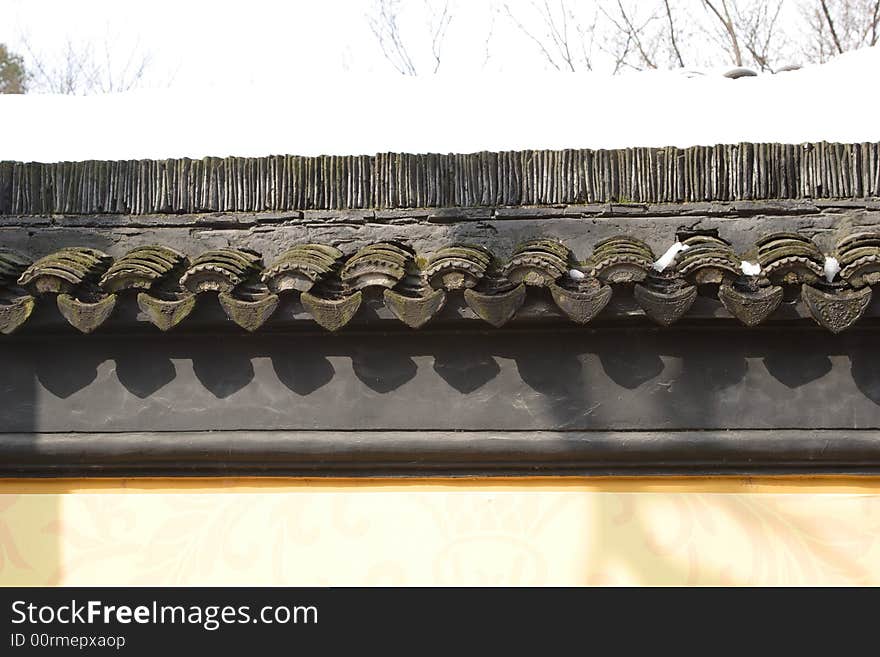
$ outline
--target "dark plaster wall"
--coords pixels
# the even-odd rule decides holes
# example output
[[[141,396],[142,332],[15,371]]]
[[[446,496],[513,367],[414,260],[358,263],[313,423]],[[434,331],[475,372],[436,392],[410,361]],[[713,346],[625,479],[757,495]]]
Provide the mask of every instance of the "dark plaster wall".
[[[0,342],[0,389],[3,393],[0,422],[3,432],[83,432],[249,430],[676,430],[793,428],[816,429],[880,429],[880,370],[876,369],[878,343],[874,329],[855,329],[836,337],[815,328],[745,330],[738,328],[619,328],[589,329],[555,326],[493,331],[438,329],[418,332],[352,331],[338,336],[314,332],[239,334],[138,335],[26,335]]]

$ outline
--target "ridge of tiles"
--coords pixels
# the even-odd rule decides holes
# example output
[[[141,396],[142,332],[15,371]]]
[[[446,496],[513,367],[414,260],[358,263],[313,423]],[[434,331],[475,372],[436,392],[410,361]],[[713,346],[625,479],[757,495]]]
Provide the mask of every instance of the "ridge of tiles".
[[[661,203],[771,199],[850,199],[880,196],[880,143],[815,143],[800,144],[750,143],[654,148],[535,150],[441,154],[383,153],[372,155],[273,156],[190,159],[56,162],[0,162],[0,215],[93,214],[158,214],[385,208],[422,208],[514,206],[622,202]]]
[[[665,327],[684,317],[699,295],[715,298],[745,326],[755,326],[769,319],[784,300],[801,299],[816,323],[836,334],[850,327],[863,315],[880,280],[880,228],[853,228],[839,238],[831,253],[824,253],[808,236],[794,231],[764,234],[746,254],[736,254],[729,242],[712,233],[689,233],[659,258],[645,242],[630,235],[619,235],[596,242],[589,256],[581,260],[560,240],[545,237],[522,242],[504,262],[483,246],[456,242],[424,255],[402,241],[375,242],[349,254],[329,244],[296,244],[267,264],[255,250],[229,247],[209,250],[191,257],[167,245],[138,246],[116,260],[93,247],[67,247],[36,259],[0,246],[0,333],[9,334],[24,326],[38,302],[53,298],[65,320],[83,333],[92,333],[112,316],[120,295],[133,295],[147,319],[162,331],[173,329],[193,311],[200,296],[215,294],[229,319],[248,331],[256,331],[273,315],[283,295],[297,295],[317,324],[332,332],[350,323],[366,297],[380,299],[394,316],[411,328],[421,328],[440,312],[451,294],[461,294],[466,305],[480,318],[498,328],[512,319],[525,301],[528,289],[546,288],[556,305],[573,323],[586,324],[599,315],[615,294],[631,294],[646,316]]]

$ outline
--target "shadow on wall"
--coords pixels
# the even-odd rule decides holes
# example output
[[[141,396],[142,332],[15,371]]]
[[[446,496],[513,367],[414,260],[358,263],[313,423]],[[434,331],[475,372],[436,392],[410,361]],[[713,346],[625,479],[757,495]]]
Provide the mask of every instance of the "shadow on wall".
[[[880,428],[880,371],[872,367],[876,350],[869,330],[831,336],[819,331],[675,330],[650,328],[588,329],[559,328],[528,331],[448,331],[281,334],[85,336],[69,333],[53,335],[50,349],[40,337],[14,336],[2,341],[9,356],[2,371],[10,404],[0,407],[0,421],[5,431],[183,431],[207,429],[348,430],[352,429],[449,430],[652,430],[750,428]]]
[[[51,585],[61,582],[61,570],[59,533],[61,529],[60,498],[55,495],[27,495],[0,488],[0,586],[29,585]],[[19,340],[0,335],[0,409],[0,442],[12,431],[31,436],[31,440],[37,441],[37,408],[40,400],[37,394],[37,371],[45,371],[49,366],[50,350],[43,339],[36,345],[39,349],[22,349]],[[48,394],[68,395],[94,380],[94,366],[91,371],[83,371],[79,380],[58,385],[54,391],[47,387]],[[40,362],[34,362],[36,353],[46,356]]]
[[[875,495],[862,497],[806,490],[795,494],[675,492],[634,493],[603,495],[594,501],[579,525],[587,529],[585,559],[580,576],[583,584],[596,585],[724,586],[737,585],[866,585],[875,582],[878,539],[880,535],[880,497]]]

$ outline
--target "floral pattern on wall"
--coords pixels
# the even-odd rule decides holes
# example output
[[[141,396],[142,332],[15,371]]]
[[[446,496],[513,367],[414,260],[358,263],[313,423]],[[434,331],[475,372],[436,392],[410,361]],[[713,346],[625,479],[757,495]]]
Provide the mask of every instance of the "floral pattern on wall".
[[[346,489],[302,486],[272,492],[0,494],[0,583],[38,585],[736,585],[880,584],[880,494],[820,493],[608,492],[584,489],[511,487],[436,488],[352,486]]]

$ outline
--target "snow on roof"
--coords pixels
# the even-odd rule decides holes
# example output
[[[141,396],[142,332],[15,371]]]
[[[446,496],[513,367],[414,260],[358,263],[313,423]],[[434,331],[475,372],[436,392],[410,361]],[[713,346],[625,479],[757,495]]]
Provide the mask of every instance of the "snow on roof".
[[[880,46],[846,54],[827,64],[783,73],[730,79],[718,71],[650,71],[610,77],[587,73],[559,73],[525,76],[510,74],[465,78],[440,76],[416,78],[382,76],[296,77],[271,90],[232,85],[230,89],[149,90],[102,96],[80,97],[46,95],[0,96],[0,121],[5,125],[0,143],[0,160],[35,161],[158,159],[176,157],[353,154],[385,152],[463,152],[541,149],[686,146],[736,142],[879,141]]]

